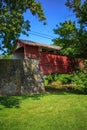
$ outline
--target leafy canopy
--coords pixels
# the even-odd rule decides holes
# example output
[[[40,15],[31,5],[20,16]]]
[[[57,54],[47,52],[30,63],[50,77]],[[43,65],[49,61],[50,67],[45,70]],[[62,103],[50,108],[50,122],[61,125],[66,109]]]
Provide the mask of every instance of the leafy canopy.
[[[54,33],[58,35],[58,38],[56,38],[52,41],[54,41],[54,45],[57,45],[62,47],[62,50],[61,48],[60,53],[64,55],[68,55],[72,57],[75,57],[73,56],[78,55],[78,51],[79,47],[77,50],[77,46],[79,46],[79,41],[76,34],[77,34],[77,29],[75,23],[76,22],[73,22],[70,20],[66,21],[62,23],[61,23],[55,27],[57,28],[55,30],[54,28]]]
[[[75,14],[78,19],[78,21],[81,25],[81,23],[85,25],[86,23],[87,25],[87,0],[67,0],[66,5],[67,6],[72,9],[72,10]]]
[[[39,2],[34,1],[36,0],[0,0],[0,50],[5,49],[3,48],[7,48],[8,52],[10,53],[12,50],[14,41],[16,41],[14,40],[20,36],[20,33],[24,33],[22,34],[27,35],[27,30],[28,32],[30,28],[30,24],[29,20],[26,20],[25,22],[23,14],[27,10],[29,9],[31,11],[32,15],[36,15],[38,16],[38,20],[41,21],[45,21],[46,19],[44,15],[44,11],[41,6],[41,3]],[[44,23],[45,25],[45,22]]]
[[[86,39],[87,35],[87,26],[86,28],[87,24],[87,0],[86,0],[83,2],[80,1],[82,0],[67,0],[66,5],[67,6],[72,9],[78,21],[77,23],[74,22],[70,20],[64,22],[59,24],[59,26],[58,24],[55,30],[54,28],[54,33],[57,34],[57,38],[54,39],[54,44],[62,46],[61,54],[66,55],[68,55],[72,57],[87,57],[87,37]]]

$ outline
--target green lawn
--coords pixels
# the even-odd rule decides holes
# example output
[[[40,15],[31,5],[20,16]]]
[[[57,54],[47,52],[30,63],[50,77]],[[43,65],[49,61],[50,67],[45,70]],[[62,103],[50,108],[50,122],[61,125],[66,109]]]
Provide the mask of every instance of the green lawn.
[[[24,96],[16,96],[4,97],[0,97],[0,130],[87,130],[87,95],[71,94],[64,93],[62,92],[63,93],[49,94],[38,95],[34,95],[28,96],[30,95]]]

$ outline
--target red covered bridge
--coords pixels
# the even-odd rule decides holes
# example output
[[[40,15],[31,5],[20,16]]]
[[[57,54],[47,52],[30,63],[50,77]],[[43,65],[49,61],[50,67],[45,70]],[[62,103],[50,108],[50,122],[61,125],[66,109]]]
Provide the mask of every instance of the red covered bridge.
[[[17,46],[13,54],[13,58],[15,59],[19,59],[34,58],[34,59],[37,58],[40,60],[40,71],[44,74],[60,73],[73,73],[71,72],[75,71],[75,66],[81,64],[78,61],[78,60],[73,59],[66,56],[61,56],[59,53],[59,49],[60,51],[61,47],[57,46],[48,45],[34,42],[25,40],[17,40]]]

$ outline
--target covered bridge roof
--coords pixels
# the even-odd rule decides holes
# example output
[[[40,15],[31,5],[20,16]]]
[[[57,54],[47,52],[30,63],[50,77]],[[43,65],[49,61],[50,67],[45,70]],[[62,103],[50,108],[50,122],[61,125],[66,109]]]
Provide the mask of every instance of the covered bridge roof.
[[[17,38],[17,42],[20,43],[28,45],[41,47],[46,48],[52,49],[55,50],[60,50],[62,48],[59,46],[49,45],[36,42],[26,40],[18,39]]]

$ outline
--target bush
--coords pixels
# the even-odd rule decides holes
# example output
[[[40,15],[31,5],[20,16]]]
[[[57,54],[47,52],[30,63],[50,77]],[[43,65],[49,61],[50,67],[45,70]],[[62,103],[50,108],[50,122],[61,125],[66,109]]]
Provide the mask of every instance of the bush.
[[[86,73],[79,71],[77,72],[76,72],[72,74],[55,74],[46,76],[45,80],[44,81],[45,86],[52,83],[52,82],[57,81],[59,82],[57,83],[63,84],[61,85],[66,84],[73,84],[73,89],[83,91],[81,92],[87,93],[87,73]]]
[[[55,75],[53,74],[54,75],[49,75],[45,77],[44,82],[45,85],[47,85],[54,81],[55,81]]]
[[[71,79],[72,79],[70,74],[59,74],[58,76],[58,80],[63,84],[70,84],[71,83]]]
[[[67,84],[71,83],[71,75],[69,74],[54,74],[46,76],[44,81],[45,85],[47,85],[53,82],[58,80],[61,84]]]
[[[82,72],[77,72],[73,74],[72,83],[77,85],[75,89],[79,90],[83,92],[86,92],[87,94],[87,74]]]

